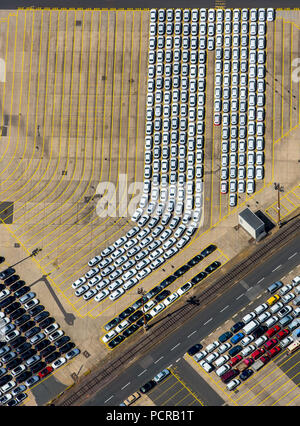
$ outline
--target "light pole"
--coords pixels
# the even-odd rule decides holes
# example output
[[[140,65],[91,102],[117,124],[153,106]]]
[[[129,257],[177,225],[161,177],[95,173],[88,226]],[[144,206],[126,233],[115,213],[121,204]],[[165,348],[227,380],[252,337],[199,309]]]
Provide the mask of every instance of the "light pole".
[[[278,183],[274,182],[274,189],[277,190],[277,196],[278,194],[277,203],[278,220],[277,223],[278,227],[280,228],[282,224],[281,222],[280,213],[280,192],[284,192],[284,187],[279,184],[281,183]]]
[[[149,326],[147,324],[146,318],[144,310],[144,301],[145,303],[144,297],[146,293],[146,291],[141,287],[142,288],[138,288],[138,291],[137,289],[138,294],[142,295],[142,309],[144,322],[143,329],[144,327],[144,332],[146,332],[148,330]]]

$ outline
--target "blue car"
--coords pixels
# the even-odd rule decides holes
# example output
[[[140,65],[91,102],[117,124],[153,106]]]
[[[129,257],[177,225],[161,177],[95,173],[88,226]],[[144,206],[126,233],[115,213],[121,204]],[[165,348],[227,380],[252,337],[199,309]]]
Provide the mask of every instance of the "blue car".
[[[241,333],[238,333],[234,336],[232,337],[230,341],[231,341],[232,344],[236,344],[238,342],[244,337],[244,333],[240,332]]]
[[[247,369],[243,371],[240,375],[240,379],[244,381],[248,379],[253,373],[253,370],[249,369]]]

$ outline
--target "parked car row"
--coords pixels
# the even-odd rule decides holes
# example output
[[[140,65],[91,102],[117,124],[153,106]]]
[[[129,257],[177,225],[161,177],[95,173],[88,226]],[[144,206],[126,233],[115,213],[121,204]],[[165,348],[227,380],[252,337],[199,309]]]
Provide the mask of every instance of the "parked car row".
[[[200,344],[196,344],[188,350],[188,354],[195,359],[207,373],[214,371],[227,386],[227,390],[232,390],[238,386],[241,382],[246,380],[252,375],[254,371],[257,371],[285,348],[289,347],[294,340],[293,333],[294,329],[299,329],[300,323],[300,308],[292,309],[294,308],[286,303],[296,298],[295,294],[290,290],[295,289],[300,293],[300,281],[299,277],[295,277],[295,281],[291,284],[285,285],[280,281],[269,287],[269,292],[272,293],[273,287],[280,288],[281,293],[276,300],[292,295],[283,302],[271,303],[268,301],[254,308],[252,312],[248,313],[229,330],[220,335],[218,339],[209,344],[205,348]],[[275,312],[278,316],[272,316]],[[239,379],[235,378],[239,373]]]
[[[4,337],[4,341],[0,341],[0,404],[12,406],[18,404],[25,399],[27,395],[25,391],[34,384],[60,366],[77,355],[79,350],[71,340],[69,336],[66,336],[54,319],[36,297],[36,293],[31,291],[24,281],[20,280],[14,268],[8,268],[0,273],[0,279],[4,281],[4,288],[0,293],[0,332]]]
[[[164,288],[181,275],[173,275],[159,285],[155,287],[144,296],[104,326],[104,328],[107,332],[102,338],[103,342],[108,344],[108,347],[112,349],[132,334],[151,320],[181,296],[186,293],[196,284],[209,274],[221,266],[221,262],[215,261],[202,271],[191,280],[172,293]],[[193,279],[195,278],[201,276],[201,279]]]
[[[223,45],[223,34],[216,35],[221,40],[216,42],[216,49],[214,99],[214,126],[222,125],[221,136],[222,136],[221,155],[220,190],[223,195],[229,193],[229,206],[234,207],[237,202],[237,193],[246,193],[251,194],[255,192],[255,181],[264,179],[264,139],[265,127],[264,123],[265,117],[265,95],[266,25],[263,19],[257,23],[254,21],[250,23],[237,21],[232,24],[238,29],[231,34],[231,23],[225,23],[224,49]]]

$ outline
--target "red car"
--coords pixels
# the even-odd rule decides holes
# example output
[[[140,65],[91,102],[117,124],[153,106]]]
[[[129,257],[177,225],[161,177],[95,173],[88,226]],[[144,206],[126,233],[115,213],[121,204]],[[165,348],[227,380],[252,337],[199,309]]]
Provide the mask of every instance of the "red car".
[[[277,334],[276,336],[278,340],[281,340],[291,332],[288,329],[284,329],[282,330],[278,333]]]
[[[254,362],[254,359],[252,358],[248,358],[244,359],[243,363],[244,361],[244,363],[247,367],[251,366]]]
[[[251,356],[255,361],[258,357],[259,359],[259,356],[265,353],[265,352],[264,348],[260,348],[256,350],[251,354]]]
[[[281,351],[281,347],[277,346],[275,346],[269,351],[268,352],[268,356],[269,354],[270,358],[274,357],[275,355]]]
[[[236,355],[235,357],[231,358],[230,363],[231,366],[234,366],[235,365],[242,360],[242,356],[240,355]]]
[[[273,339],[275,338],[269,340],[264,344],[264,348],[267,350],[271,349],[274,346],[278,343],[277,339]]]
[[[264,363],[262,364],[267,364],[265,363],[269,362],[270,358],[268,355],[265,355],[260,358],[260,360]]]
[[[53,371],[53,367],[49,366],[45,368],[38,373],[38,376],[41,378],[43,378],[50,374]]]
[[[268,335],[269,339],[271,337],[281,329],[280,326],[276,325],[275,326],[271,328],[265,333],[267,337]]]

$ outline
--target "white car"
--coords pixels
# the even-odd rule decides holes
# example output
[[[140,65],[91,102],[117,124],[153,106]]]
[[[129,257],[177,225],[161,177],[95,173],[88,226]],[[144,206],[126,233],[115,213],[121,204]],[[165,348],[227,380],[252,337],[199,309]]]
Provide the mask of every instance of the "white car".
[[[6,289],[5,289],[1,291],[0,294],[0,300],[1,300],[7,296],[11,293],[10,290]]]
[[[250,345],[246,347],[241,351],[240,355],[241,354],[244,357],[246,357],[252,353],[256,348],[254,345]]]
[[[262,314],[258,316],[257,320],[261,323],[265,322],[266,321],[272,316],[270,312],[263,312]]]
[[[54,323],[52,324],[51,324],[47,327],[44,329],[45,334],[48,335],[52,333],[58,329],[59,328],[59,324],[55,323]]]
[[[165,300],[164,298],[164,302],[165,306],[169,306],[171,304],[179,297],[177,293],[175,292],[173,292],[173,293],[169,295]]]
[[[280,343],[281,348],[286,348],[288,346],[292,343],[293,343],[294,340],[292,336],[287,336],[287,337],[283,339]]]
[[[87,292],[90,288],[89,285],[85,284],[84,284],[75,291],[75,296],[79,297],[80,296]]]
[[[220,346],[218,350],[219,354],[222,354],[228,350],[232,347],[231,343],[227,342],[226,342],[221,345]]]
[[[249,314],[245,315],[242,319],[242,321],[246,324],[247,324],[251,321],[256,317],[256,313],[254,312],[250,312]]]
[[[55,331],[49,335],[48,339],[52,342],[56,341],[58,338],[64,335],[64,333],[61,329]]]
[[[102,340],[105,344],[106,343],[113,339],[117,334],[118,333],[114,330],[109,331],[103,338],[102,336]]]
[[[180,287],[177,291],[178,295],[181,296],[191,289],[192,288],[192,284],[189,282],[187,282],[187,283]]]
[[[76,289],[82,285],[86,282],[86,278],[84,277],[82,277],[78,279],[72,284],[72,288],[75,289]]]
[[[251,336],[247,336],[241,340],[241,344],[244,348],[246,346],[253,341],[254,341],[254,337],[250,335]]]
[[[97,255],[88,262],[88,266],[91,267],[95,266],[97,264],[102,260],[102,256],[101,255]]]
[[[289,293],[283,296],[281,300],[282,300],[284,304],[287,304],[288,303],[295,298],[295,294],[291,292],[292,293]]]
[[[209,354],[205,359],[206,362],[210,364],[216,360],[219,356],[220,355],[216,352],[213,352]]]
[[[30,309],[36,305],[39,304],[39,299],[34,298],[32,299],[23,305],[23,307],[26,309],[24,310],[28,310]]]
[[[88,300],[95,296],[98,292],[98,290],[96,289],[91,289],[83,295],[83,299],[86,300]]]
[[[279,290],[279,295],[282,296],[284,295],[293,289],[293,286],[290,284],[288,284],[284,286]]]
[[[66,363],[66,359],[65,357],[61,357],[59,358],[51,364],[52,368],[55,369],[59,368],[60,367],[64,364]]]
[[[118,288],[118,289],[114,291],[109,295],[109,299],[113,301],[117,299],[126,292],[125,291],[123,288]]]
[[[146,303],[142,309],[144,313],[145,313],[152,309],[156,304],[157,303],[153,300],[150,300],[150,301]]]
[[[150,315],[153,317],[160,313],[160,312],[166,308],[166,307],[164,303],[160,303],[154,307],[150,312]]]
[[[207,345],[205,349],[207,353],[209,353],[213,352],[216,348],[220,346],[220,344],[217,340],[211,343],[212,344]]]
[[[254,345],[258,348],[262,346],[268,339],[266,336],[262,336],[260,337],[256,340],[254,341]]]
[[[121,333],[123,331],[128,327],[129,327],[130,324],[128,320],[125,320],[123,321],[118,325],[117,326],[115,329],[115,330],[117,333]]]
[[[247,193],[250,194],[254,193],[255,189],[255,181],[253,179],[249,179],[248,181],[247,179]]]

